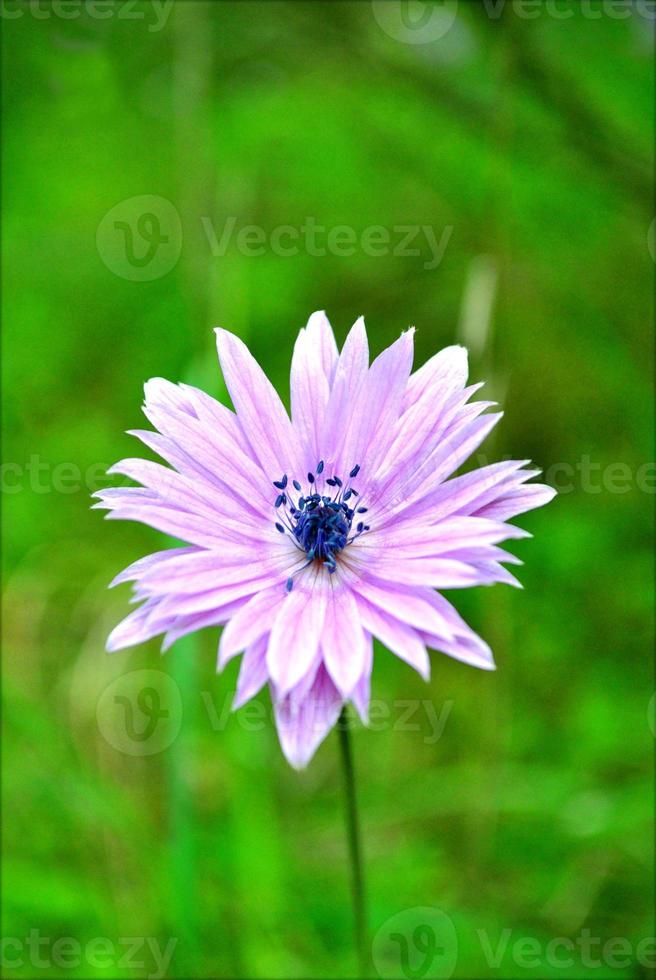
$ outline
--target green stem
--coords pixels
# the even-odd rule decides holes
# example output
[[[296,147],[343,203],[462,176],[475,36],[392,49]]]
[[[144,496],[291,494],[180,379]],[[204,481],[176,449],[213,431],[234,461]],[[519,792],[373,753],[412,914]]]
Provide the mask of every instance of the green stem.
[[[347,710],[343,706],[338,723],[344,781],[346,817],[346,825],[351,866],[351,884],[354,920],[355,939],[358,959],[359,978],[367,977],[369,960],[368,953],[364,887],[354,771],[350,737],[349,720]]]

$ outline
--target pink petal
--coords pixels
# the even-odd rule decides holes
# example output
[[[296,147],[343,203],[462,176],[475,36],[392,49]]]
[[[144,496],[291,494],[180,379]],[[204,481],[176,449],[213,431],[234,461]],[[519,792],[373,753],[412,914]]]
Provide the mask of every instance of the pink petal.
[[[441,613],[450,624],[452,629],[452,638],[445,641],[442,637],[426,632],[422,632],[422,637],[428,646],[473,666],[489,670],[495,669],[492,653],[489,647],[468,625],[449,602],[440,593],[432,592],[428,599],[435,609]]]
[[[450,625],[444,617],[436,608],[431,598],[434,593],[428,588],[409,590],[362,580],[354,583],[353,587],[357,593],[387,615],[407,625],[451,638],[453,634]],[[365,628],[369,629],[365,622]]]
[[[376,490],[375,499],[380,498],[388,504],[400,496],[404,498],[410,496],[433,471],[431,462],[434,456],[443,451],[447,439],[456,427],[464,425],[469,420],[468,410],[471,409],[478,415],[492,404],[488,402],[477,402],[470,406],[466,404],[468,399],[481,385],[476,385],[462,391],[433,395],[429,392],[412,406],[394,425],[391,443],[384,457],[377,465],[374,483]]]
[[[219,356],[224,379],[243,431],[256,457],[271,480],[278,479],[289,470],[300,472],[302,457],[293,428],[278,394],[243,342],[236,336],[223,329],[216,329]]]
[[[265,547],[259,557],[246,545],[234,545],[231,553],[224,550],[206,550],[182,556],[176,560],[163,562],[143,573],[140,579],[141,588],[148,594],[174,592],[181,596],[223,588],[245,581],[269,577],[274,582],[280,582],[280,592],[284,593],[284,584],[290,570],[297,566],[299,552],[295,549],[277,553]]]
[[[187,554],[196,553],[194,548],[179,548],[167,549],[145,556],[130,564],[111,581],[108,588],[112,588],[119,584],[139,578],[142,573],[164,561],[172,558],[175,559]]]
[[[157,632],[166,631],[162,645],[162,653],[166,652],[178,639],[191,633],[207,627],[224,625],[240,608],[244,600],[240,598],[227,603],[219,607],[214,607],[208,611],[184,615],[176,616],[171,624],[167,625],[155,619],[152,624],[157,627]]]
[[[377,357],[371,366],[357,394],[353,399],[353,409],[350,423],[344,431],[342,444],[338,452],[335,464],[337,473],[344,475],[356,464],[365,460],[367,471],[374,472],[377,461],[391,441],[394,423],[398,417],[412,364],[414,329],[402,333],[400,338]]]
[[[223,495],[237,496],[241,504],[268,515],[274,498],[268,479],[250,453],[243,452],[237,442],[228,438],[213,424],[208,424],[186,416],[180,416],[162,411],[156,417],[146,409],[146,414],[167,438],[182,450],[182,468],[175,463],[176,469],[197,471],[210,486],[218,486]]]
[[[322,369],[330,387],[332,387],[339,357],[337,346],[332,328],[324,311],[318,311],[311,315],[305,328],[310,345],[317,350]]]
[[[132,612],[116,626],[107,639],[106,648],[109,653],[144,642],[163,631],[157,625],[153,625],[151,617],[157,605],[147,603]]]
[[[261,637],[245,650],[241,663],[236,692],[232,705],[232,710],[237,710],[259,692],[268,680],[268,672],[266,664],[267,637]]]
[[[242,581],[236,573],[235,580],[224,586],[197,593],[188,594],[172,592],[159,602],[158,610],[167,616],[173,615],[177,616],[210,611],[221,607],[238,599],[245,599],[264,589],[273,586],[271,573],[255,573],[249,568],[244,574]],[[284,588],[284,578],[279,587]]]
[[[410,377],[407,388],[403,406],[404,412],[410,407],[428,393],[432,399],[439,398],[465,387],[468,375],[468,358],[467,351],[463,346],[455,345],[443,349],[434,355]]]
[[[384,527],[379,531],[373,528],[362,541],[362,547],[403,554],[404,557],[419,557],[432,556],[463,548],[495,544],[507,539],[517,539],[531,537],[529,533],[512,525],[507,525],[502,522],[475,517],[453,517],[442,520],[438,523],[428,525],[417,520],[400,520],[394,525]]]
[[[317,748],[337,721],[343,700],[324,667],[319,665],[315,680],[309,692],[301,699],[295,698],[293,692],[274,702],[275,717],[281,746],[284,753],[291,765],[298,769],[304,768],[313,756]]]
[[[365,637],[366,651],[363,670],[361,675],[350,694],[350,699],[364,724],[368,724],[370,698],[371,690],[371,677],[373,662],[373,639],[371,633],[365,632]]]
[[[229,660],[270,632],[273,620],[280,606],[287,598],[287,593],[279,586],[266,590],[255,595],[245,603],[224,629],[220,640],[218,656],[218,668],[222,670]]]
[[[389,650],[416,670],[426,681],[430,678],[430,662],[424,645],[418,633],[411,627],[387,614],[381,609],[361,598],[358,602],[362,623],[369,632],[380,640]]]
[[[316,344],[316,338],[311,338],[306,330],[301,330],[296,341],[292,358],[290,383],[291,408],[293,425],[306,449],[302,474],[315,468],[323,451],[321,440],[330,391],[329,382],[324,367],[321,350]]]
[[[557,492],[550,486],[538,484],[528,484],[505,494],[497,500],[486,505],[476,512],[477,516],[498,520],[507,520],[529,510],[541,507],[550,502],[555,497]]]
[[[312,664],[318,651],[321,632],[326,612],[326,595],[321,589],[305,592],[300,589],[296,589],[285,596],[272,625],[267,657],[267,663],[269,674],[280,696],[284,696],[301,680]]]
[[[350,589],[336,587],[328,598],[321,639],[321,647],[324,663],[334,683],[345,698],[349,696],[365,669],[367,648],[356,601]]]
[[[434,524],[446,517],[455,514],[470,515],[485,503],[498,497],[505,480],[528,479],[531,472],[524,471],[518,472],[527,461],[504,461],[473,470],[442,483],[423,497],[410,504],[403,512],[403,519],[423,520]]]
[[[367,570],[370,576],[385,583],[392,581],[394,585],[454,589],[491,584],[499,579],[493,575],[491,570],[451,559],[437,558],[404,558],[399,555],[384,555],[367,565]]]
[[[330,394],[321,440],[324,447],[323,452],[327,463],[334,464],[336,456],[352,417],[356,395],[366,378],[368,366],[368,344],[364,321],[361,316],[353,326],[347,337],[338,361]]]

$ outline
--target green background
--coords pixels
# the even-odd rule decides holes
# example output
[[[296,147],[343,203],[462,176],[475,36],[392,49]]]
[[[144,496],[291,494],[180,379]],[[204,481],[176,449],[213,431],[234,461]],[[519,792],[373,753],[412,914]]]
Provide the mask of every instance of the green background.
[[[210,328],[222,324],[246,340],[285,397],[294,335],[315,308],[327,310],[339,340],[364,313],[374,354],[416,324],[417,365],[456,338],[472,343],[471,379],[486,381],[506,415],[475,461],[532,457],[565,492],[546,509],[518,521],[534,534],[518,551],[524,592],[501,586],[449,595],[494,649],[499,669],[491,675],[434,654],[430,686],[380,648],[372,682],[383,723],[354,733],[376,976],[411,976],[396,968],[399,932],[413,945],[412,976],[649,977],[654,948],[637,945],[651,935],[653,692],[651,656],[653,468],[651,454],[653,219],[651,20],[647,5],[178,2],[162,23],[152,5],[4,4],[4,935],[10,938],[3,976],[148,976],[154,964],[144,948],[118,963],[123,937],[177,940],[168,975],[176,977],[350,977],[355,975],[337,738],[333,732],[300,775],[285,763],[262,701],[263,722],[246,710],[228,718],[237,665],[215,675],[217,629],[177,644],[163,659],[157,641],[113,656],[104,653],[104,637],[127,611],[128,588],[105,585],[126,563],[163,545],[161,536],[135,524],[103,523],[88,494],[106,482],[105,468],[142,450],[123,430],[141,427],[142,382],[153,376],[193,382],[225,398]],[[169,704],[173,743],[145,757],[113,746],[104,735],[99,698],[115,679],[128,691],[132,669],[150,677]],[[121,234],[100,223],[115,205],[143,195],[163,197],[180,215],[166,248],[182,250],[173,269],[126,264]],[[327,229],[346,224],[358,238],[351,254],[312,255],[299,239],[295,254],[281,255],[270,234],[283,224],[299,230],[308,217]],[[623,939],[632,950],[625,966],[546,949],[552,939]],[[103,936],[119,951],[103,960],[80,956],[80,965],[56,965],[52,944],[62,936],[83,944]],[[425,963],[413,931],[441,909],[458,937]],[[441,261],[432,261],[424,234],[396,255],[403,226],[428,226],[447,242]],[[369,254],[360,233],[375,225],[389,230],[386,254]],[[265,233],[264,255],[248,254],[236,234],[246,224]],[[33,929],[49,940],[36,967],[25,942]],[[236,229],[222,255],[211,247],[229,219]],[[121,205],[134,224],[144,208]]]

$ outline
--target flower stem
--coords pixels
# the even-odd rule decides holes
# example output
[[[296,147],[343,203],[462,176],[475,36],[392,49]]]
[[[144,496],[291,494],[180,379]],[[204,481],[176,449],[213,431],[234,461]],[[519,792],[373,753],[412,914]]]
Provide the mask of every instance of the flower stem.
[[[337,726],[339,733],[344,781],[346,826],[351,866],[351,885],[354,919],[355,940],[358,959],[359,978],[365,978],[368,973],[368,953],[364,887],[355,782],[348,713],[344,705]]]

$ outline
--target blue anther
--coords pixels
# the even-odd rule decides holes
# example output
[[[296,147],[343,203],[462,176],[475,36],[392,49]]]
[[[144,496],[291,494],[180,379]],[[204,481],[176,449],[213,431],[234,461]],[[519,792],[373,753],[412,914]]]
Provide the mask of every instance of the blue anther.
[[[316,478],[314,473],[308,472],[307,479],[312,491],[306,495],[300,495],[295,502],[286,491],[288,483],[287,473],[278,481],[274,481],[274,485],[280,492],[275,501],[275,509],[282,508],[285,524],[276,522],[275,527],[282,534],[288,533],[296,546],[306,557],[308,565],[315,561],[320,562],[333,575],[338,569],[337,556],[355,537],[370,528],[361,521],[357,523],[356,534],[352,535],[352,524],[356,513],[366,513],[368,508],[360,507],[355,510],[345,502],[353,496],[358,497],[358,491],[348,485],[344,490],[344,483],[336,474],[326,480],[328,486],[338,488],[332,497],[325,493],[321,494],[316,491]],[[300,494],[302,483],[292,478],[291,483],[295,491]],[[326,466],[321,459],[316,466],[316,473],[321,474]],[[291,592],[293,585],[293,576],[286,581],[286,591]],[[360,469],[359,464],[350,471],[350,478],[356,477]]]

